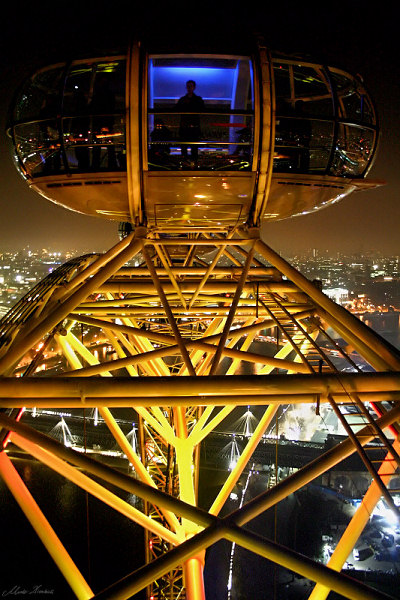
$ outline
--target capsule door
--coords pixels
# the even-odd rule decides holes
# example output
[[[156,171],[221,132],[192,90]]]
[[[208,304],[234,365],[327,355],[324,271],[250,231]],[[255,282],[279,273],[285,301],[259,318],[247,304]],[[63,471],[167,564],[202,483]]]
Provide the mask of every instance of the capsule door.
[[[142,126],[143,193],[145,217],[148,225],[161,229],[200,228],[227,229],[248,220],[254,196],[258,159],[258,148],[256,130],[259,119],[254,65],[250,56],[153,54],[149,53],[146,58],[143,87],[145,93]]]

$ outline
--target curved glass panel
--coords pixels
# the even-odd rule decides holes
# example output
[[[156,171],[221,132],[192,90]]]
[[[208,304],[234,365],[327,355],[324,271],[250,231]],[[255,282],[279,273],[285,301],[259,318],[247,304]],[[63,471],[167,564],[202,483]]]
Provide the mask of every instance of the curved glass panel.
[[[332,149],[334,128],[333,117],[333,101],[330,87],[324,72],[321,67],[310,65],[304,65],[287,61],[274,61],[274,72],[276,104],[275,152],[273,167],[274,172],[319,173],[324,173],[328,167]]]
[[[333,116],[333,101],[329,83],[322,68],[317,66],[313,66],[274,61],[274,72],[276,103],[276,115],[285,115],[298,117],[301,114],[310,117],[318,117]]]
[[[294,93],[296,101],[296,111],[302,110],[303,114],[318,116],[329,116],[333,115],[333,105],[331,91],[326,77],[322,68],[298,65],[293,65]],[[298,107],[299,103],[301,108]]]
[[[356,177],[362,175],[367,167],[371,159],[375,143],[375,131],[369,129],[343,124],[339,125],[339,132],[331,169],[332,174],[336,176],[347,177]]]
[[[325,172],[330,158],[333,141],[334,126],[332,122],[328,122],[310,119],[281,117],[277,117],[275,135],[275,150],[273,168],[274,172],[318,173]]]
[[[26,120],[33,120],[51,117],[55,117],[60,113],[61,99],[61,88],[65,69],[64,65],[57,65],[34,74],[24,85],[17,96],[14,107],[13,114],[13,118],[15,122]]]
[[[125,94],[126,60],[122,58],[113,60],[100,59],[87,62],[77,62],[72,64],[67,74],[64,91],[63,110],[64,117],[62,121],[63,140],[68,168],[71,172],[126,170],[125,125]]]
[[[64,118],[62,122],[63,134],[63,140],[69,171],[85,172],[90,171],[117,171],[126,169],[125,121],[123,116],[105,115],[92,115]]]
[[[359,80],[337,69],[326,70],[317,65],[301,64],[286,60],[275,59],[274,64],[274,72],[276,103],[276,126],[274,172],[323,173],[344,177],[359,177],[363,175],[371,162],[375,146],[376,134],[373,128],[375,124],[375,115],[372,103]],[[362,123],[372,126],[370,128],[355,126]]]
[[[78,62],[72,64],[67,74],[65,84],[63,102],[63,114],[73,116],[92,114],[111,114],[125,111],[125,94],[126,60],[122,59],[108,61],[103,59],[84,63]]]
[[[60,138],[58,128],[58,124],[56,120],[47,120],[45,121],[16,125],[14,129],[14,136],[17,155],[24,170],[30,176],[42,176],[59,173],[64,171],[64,167],[62,159]]]
[[[375,124],[375,115],[372,103],[361,82],[357,79],[343,72],[334,69],[330,69],[330,74],[334,84],[338,101],[338,117],[366,124]]]
[[[253,153],[255,129],[253,65],[250,57],[234,56],[215,56],[151,55],[148,62],[147,125],[147,168],[151,171],[203,170],[208,171],[251,171],[256,168]],[[66,64],[53,65],[34,74],[17,94],[12,114],[14,124],[11,128],[21,169],[31,178],[64,173],[126,171],[125,95],[126,77],[126,55],[72,62],[67,69]],[[377,131],[374,107],[360,80],[340,70],[277,57],[273,62],[275,84],[276,116],[274,172],[330,174],[341,177],[362,177],[368,169],[375,150]]]
[[[153,56],[149,58],[148,119],[148,170],[251,170],[253,150],[254,127],[253,78],[251,59],[244,57],[219,58],[215,57],[201,57],[185,58],[179,57]]]
[[[67,72],[61,67],[44,70],[33,76],[18,96],[13,116],[19,119],[31,117],[30,122],[15,125],[13,130],[17,154],[22,168],[28,176],[35,177],[56,174],[63,172],[107,171],[126,170],[125,125],[125,92],[126,58],[120,58],[111,60],[99,59],[88,62],[73,62]],[[61,83],[65,78],[64,93],[62,96]],[[47,119],[50,114],[54,114],[54,120]]]

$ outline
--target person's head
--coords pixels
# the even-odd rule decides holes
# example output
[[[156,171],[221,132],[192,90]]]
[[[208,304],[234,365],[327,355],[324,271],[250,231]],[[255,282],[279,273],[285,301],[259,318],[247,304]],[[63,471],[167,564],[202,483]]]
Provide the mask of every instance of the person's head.
[[[196,82],[193,80],[188,80],[186,83],[186,88],[188,93],[191,94],[193,93],[196,87]]]

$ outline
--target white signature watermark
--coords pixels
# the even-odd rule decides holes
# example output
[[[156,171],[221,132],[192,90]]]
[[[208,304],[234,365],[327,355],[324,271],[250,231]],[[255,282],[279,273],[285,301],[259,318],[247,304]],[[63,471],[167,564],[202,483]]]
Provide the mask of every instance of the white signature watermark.
[[[40,585],[34,585],[30,588],[23,587],[16,585],[11,588],[2,591],[2,597],[15,596],[40,595],[54,595],[54,589],[48,589]]]

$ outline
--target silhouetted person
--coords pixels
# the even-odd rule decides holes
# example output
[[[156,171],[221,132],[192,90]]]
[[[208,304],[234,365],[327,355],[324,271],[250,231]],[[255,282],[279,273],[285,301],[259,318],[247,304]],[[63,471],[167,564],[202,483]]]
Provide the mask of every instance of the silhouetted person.
[[[188,143],[183,144],[181,148],[182,155],[187,159],[189,146],[191,150],[191,158],[196,161],[198,157],[198,147],[196,144],[190,145],[189,142],[198,142],[201,136],[200,123],[200,117],[198,113],[204,111],[204,102],[202,98],[194,93],[196,86],[195,80],[187,80],[186,85],[187,93],[178,100],[177,106],[177,110],[182,113],[195,113],[181,116],[179,132],[179,137],[180,141]]]

